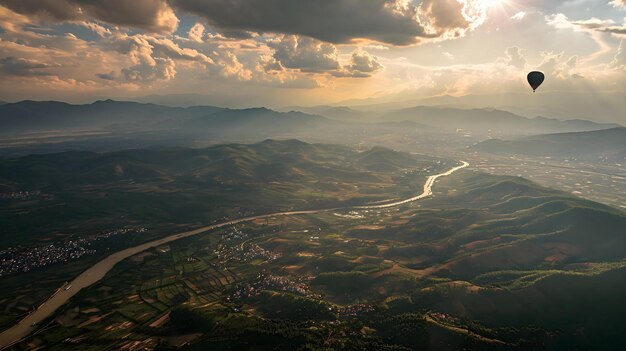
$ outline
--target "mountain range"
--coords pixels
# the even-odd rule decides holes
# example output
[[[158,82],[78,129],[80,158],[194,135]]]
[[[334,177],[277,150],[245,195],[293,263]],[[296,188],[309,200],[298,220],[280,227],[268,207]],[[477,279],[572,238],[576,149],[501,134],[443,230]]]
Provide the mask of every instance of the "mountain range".
[[[480,134],[507,134],[511,135],[582,131],[597,130],[618,127],[618,124],[608,123],[601,123],[578,119],[570,120],[561,120],[543,117],[527,118],[506,111],[494,109],[464,109],[444,107],[419,106],[395,111],[383,115],[382,119],[390,121],[399,121],[408,120],[451,131],[459,129],[468,132]]]
[[[196,135],[219,137],[230,136],[238,137],[251,136],[260,139],[328,126],[339,123],[318,115],[312,115],[299,112],[278,112],[264,108],[232,109],[210,106],[174,107],[123,101],[104,100],[84,105],[75,105],[53,101],[40,102],[28,101],[0,105],[0,134],[15,136],[20,135],[32,136],[32,133],[50,133],[59,132],[65,134],[92,131],[105,131],[112,134],[139,133],[149,132],[166,138]]]
[[[620,123],[626,123],[622,111],[626,110],[626,95],[622,92],[577,92],[538,91],[535,95],[529,91],[525,93],[500,92],[489,94],[472,94],[461,96],[444,95],[427,98],[416,98],[410,94],[402,94],[380,99],[348,100],[340,102],[336,106],[347,106],[362,111],[383,113],[387,111],[408,108],[416,106],[447,107],[467,109],[487,107],[504,110],[527,117],[538,116],[550,116],[562,119],[574,118],[598,121],[608,121]]]
[[[60,130],[139,130],[172,129],[195,131],[242,133],[274,132],[278,133],[291,132],[314,127],[338,125],[339,121],[361,125],[365,122],[401,122],[410,121],[447,131],[462,130],[475,133],[531,134],[557,132],[567,132],[605,129],[620,126],[616,124],[599,123],[585,120],[561,120],[539,117],[530,119],[506,111],[494,109],[466,109],[420,106],[388,112],[379,116],[346,107],[319,106],[312,108],[302,108],[294,107],[288,111],[280,112],[264,108],[232,109],[210,106],[174,107],[142,103],[107,100],[103,100],[84,105],[75,105],[53,101],[40,102],[28,101],[0,105],[0,128],[3,134],[16,134]]]

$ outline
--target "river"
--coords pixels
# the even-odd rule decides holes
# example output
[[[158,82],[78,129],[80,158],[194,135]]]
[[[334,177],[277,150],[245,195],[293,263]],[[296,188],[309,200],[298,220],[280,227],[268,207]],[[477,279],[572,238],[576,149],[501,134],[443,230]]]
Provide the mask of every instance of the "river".
[[[86,270],[69,283],[64,285],[53,293],[46,301],[12,327],[0,333],[0,350],[11,346],[31,334],[37,327],[36,325],[51,315],[82,289],[88,287],[102,279],[116,264],[125,259],[149,249],[177,240],[189,237],[219,228],[245,222],[277,216],[285,216],[320,213],[340,210],[383,209],[398,206],[422,199],[432,195],[432,188],[436,180],[441,177],[448,176],[461,169],[470,165],[462,160],[462,165],[452,168],[446,172],[428,177],[424,185],[422,193],[412,198],[385,204],[365,206],[358,206],[339,208],[331,208],[312,210],[281,212],[240,218],[179,233],[116,252],[98,262]]]

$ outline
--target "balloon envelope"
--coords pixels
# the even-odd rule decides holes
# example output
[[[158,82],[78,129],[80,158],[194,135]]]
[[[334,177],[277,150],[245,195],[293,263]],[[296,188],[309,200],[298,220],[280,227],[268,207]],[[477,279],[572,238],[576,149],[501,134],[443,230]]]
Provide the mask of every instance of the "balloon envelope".
[[[528,74],[527,79],[534,92],[543,82],[545,78],[545,77],[543,73],[538,71],[533,71]]]

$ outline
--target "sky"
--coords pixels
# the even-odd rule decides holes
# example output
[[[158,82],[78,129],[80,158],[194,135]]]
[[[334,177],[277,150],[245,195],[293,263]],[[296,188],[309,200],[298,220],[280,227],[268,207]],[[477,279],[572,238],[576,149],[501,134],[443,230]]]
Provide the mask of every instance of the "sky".
[[[0,0],[0,101],[15,101],[25,99],[85,102],[103,98],[129,99],[149,95],[189,94],[203,95],[214,104],[225,106],[278,106],[336,104],[359,101],[399,101],[448,95],[465,96],[528,92],[525,76],[531,70],[542,70],[547,76],[541,92],[604,94],[626,94],[626,0],[420,0],[106,0]]]

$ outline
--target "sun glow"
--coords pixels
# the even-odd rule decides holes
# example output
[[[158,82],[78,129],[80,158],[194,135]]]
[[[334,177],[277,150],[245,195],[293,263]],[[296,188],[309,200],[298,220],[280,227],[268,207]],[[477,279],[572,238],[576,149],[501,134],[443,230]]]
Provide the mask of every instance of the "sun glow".
[[[482,2],[484,7],[489,8],[493,8],[500,7],[504,5],[509,1],[507,0],[483,0]]]

